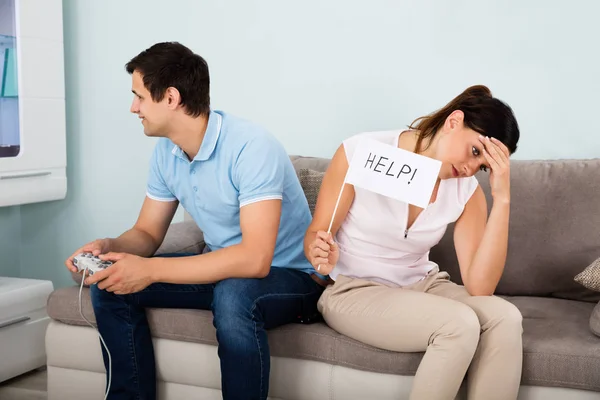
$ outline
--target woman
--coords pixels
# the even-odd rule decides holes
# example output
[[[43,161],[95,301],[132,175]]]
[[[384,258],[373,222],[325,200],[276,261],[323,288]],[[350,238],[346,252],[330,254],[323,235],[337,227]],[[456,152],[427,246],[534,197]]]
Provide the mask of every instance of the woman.
[[[401,352],[426,352],[415,375],[410,398],[418,400],[454,399],[468,369],[468,399],[516,399],[520,382],[522,363],[522,318],[518,309],[508,302],[493,295],[504,268],[507,250],[510,200],[509,155],[515,152],[519,136],[519,128],[510,106],[493,97],[486,86],[472,86],[439,111],[418,119],[405,132],[391,131],[360,134],[344,141],[335,154],[323,179],[312,223],[305,236],[305,255],[320,274],[329,275],[333,284],[327,287],[317,305],[327,324],[340,333],[378,348]],[[346,184],[329,235],[327,231],[336,202],[357,142],[364,136],[441,161],[442,165],[428,208],[423,209]],[[457,285],[428,258],[430,249],[440,241],[449,223],[454,223],[455,248],[464,286]],[[488,220],[486,198],[474,175],[480,169],[489,170],[493,204]]]

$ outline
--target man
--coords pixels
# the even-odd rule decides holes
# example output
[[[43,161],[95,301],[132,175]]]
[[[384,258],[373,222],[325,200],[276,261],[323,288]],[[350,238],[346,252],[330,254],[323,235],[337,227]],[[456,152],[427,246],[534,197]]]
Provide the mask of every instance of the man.
[[[179,43],[159,43],[142,52],[125,66],[132,77],[134,98],[130,111],[140,117],[146,136],[159,137],[151,161],[146,197],[135,225],[117,238],[97,240],[78,249],[65,263],[74,272],[73,257],[82,252],[90,252],[115,264],[85,280],[91,287],[92,302],[99,330],[112,356],[112,378],[108,399],[156,399],[155,359],[144,307],[164,307],[210,309],[214,316],[221,365],[223,398],[228,399],[267,399],[269,384],[270,354],[265,330],[296,321],[300,315],[316,313],[316,303],[323,290],[323,283],[303,254],[303,235],[311,220],[307,202],[289,158],[281,145],[263,129],[252,123],[210,108],[208,67],[204,59]],[[181,257],[152,257],[161,244],[179,203],[188,211],[203,232],[209,252]],[[108,371],[109,359],[103,348],[104,363]]]

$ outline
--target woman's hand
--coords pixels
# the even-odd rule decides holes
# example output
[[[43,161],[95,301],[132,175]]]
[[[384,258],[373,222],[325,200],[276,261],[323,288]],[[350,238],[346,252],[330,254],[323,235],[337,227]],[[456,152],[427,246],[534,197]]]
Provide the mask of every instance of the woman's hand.
[[[483,153],[491,168],[490,181],[491,192],[495,202],[510,203],[510,160],[509,162],[510,153],[507,147],[501,142],[494,138],[480,136],[479,139],[484,144],[484,149]]]
[[[318,272],[323,275],[329,275],[337,263],[339,258],[339,250],[331,235],[324,231],[318,231],[313,242],[309,246],[309,252],[308,257],[309,261]]]

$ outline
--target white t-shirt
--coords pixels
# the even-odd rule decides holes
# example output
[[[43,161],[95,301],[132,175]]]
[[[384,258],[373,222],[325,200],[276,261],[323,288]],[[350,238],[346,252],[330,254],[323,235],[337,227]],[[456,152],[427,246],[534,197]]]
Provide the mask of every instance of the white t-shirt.
[[[354,199],[346,217],[335,236],[335,241],[339,246],[340,258],[330,275],[334,280],[340,275],[374,281],[393,286],[406,286],[421,280],[437,265],[429,259],[429,250],[440,241],[446,231],[447,225],[457,220],[463,212],[465,206],[479,184],[474,176],[441,180],[435,202],[430,205],[420,213],[410,228],[406,230],[408,215],[408,204],[355,186]],[[366,132],[352,137],[343,142],[347,160],[350,162],[358,141],[366,136],[372,139],[397,147],[400,131]]]

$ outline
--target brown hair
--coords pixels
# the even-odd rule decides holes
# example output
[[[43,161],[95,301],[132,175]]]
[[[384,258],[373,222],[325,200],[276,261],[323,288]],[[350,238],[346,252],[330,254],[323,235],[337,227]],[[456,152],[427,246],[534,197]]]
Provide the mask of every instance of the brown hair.
[[[427,116],[419,117],[408,128],[419,131],[419,136],[416,143],[415,152],[421,151],[420,147],[424,139],[433,139],[442,127],[450,113],[460,109],[464,114],[464,126],[483,135],[496,138],[507,146],[511,154],[515,152],[520,135],[518,124],[511,108],[499,99],[493,97],[491,92],[486,86],[476,85],[468,88],[444,107]]]
[[[202,57],[194,53],[188,48],[177,42],[158,43],[143,51],[128,62],[125,67],[129,74],[138,71],[143,77],[144,86],[148,89],[154,102],[158,102],[163,99],[166,91],[169,87],[174,87],[180,92],[181,102],[187,114],[195,118],[201,115],[207,116],[210,112],[210,97],[209,90],[210,82],[208,65]]]

